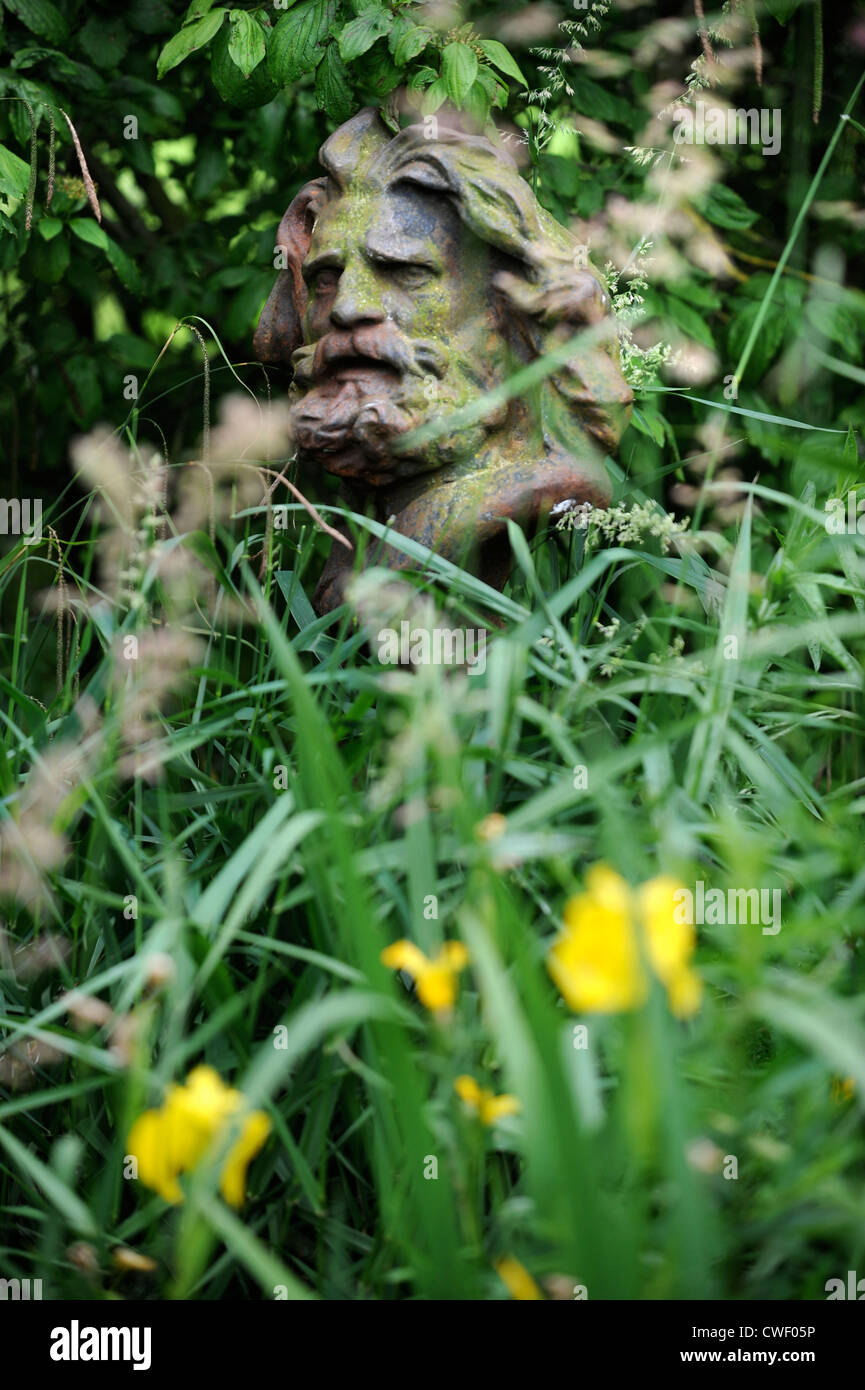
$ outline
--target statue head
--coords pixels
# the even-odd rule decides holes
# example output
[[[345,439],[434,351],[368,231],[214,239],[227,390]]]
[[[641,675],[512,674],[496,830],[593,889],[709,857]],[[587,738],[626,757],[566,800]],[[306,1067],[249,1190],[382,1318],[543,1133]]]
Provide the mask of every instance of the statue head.
[[[393,136],[373,110],[364,110],[336,131],[319,151],[325,174],[300,190],[282,219],[276,241],[285,262],[259,321],[254,348],[260,360],[288,368],[293,374],[292,417],[299,458],[343,478],[353,501],[362,492],[398,530],[461,562],[502,532],[505,516],[527,524],[561,500],[604,502],[609,495],[602,458],[614,448],[627,417],[631,394],[621,375],[609,296],[574,237],[541,207],[506,150],[430,118]],[[453,416],[568,339],[587,327],[586,342],[528,390],[487,401],[469,420]],[[340,600],[338,586],[317,606]]]

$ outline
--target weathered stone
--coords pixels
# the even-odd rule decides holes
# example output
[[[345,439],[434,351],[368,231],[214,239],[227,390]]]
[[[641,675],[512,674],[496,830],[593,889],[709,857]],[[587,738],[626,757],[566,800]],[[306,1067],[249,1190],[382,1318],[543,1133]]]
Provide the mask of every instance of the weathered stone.
[[[292,370],[292,412],[299,459],[341,477],[345,503],[391,523],[394,529],[501,586],[510,566],[505,517],[532,528],[564,499],[603,505],[610,495],[602,458],[616,446],[632,397],[621,374],[609,296],[572,235],[543,210],[506,150],[437,121],[434,138],[425,126],[411,126],[393,137],[373,110],[364,110],[336,131],[319,152],[326,175],[303,187],[281,221],[277,239],[286,261],[262,314],[254,340],[258,359]],[[521,394],[491,402],[478,419],[457,415],[520,370],[581,334],[581,341],[540,381]],[[314,598],[319,613],[340,604],[353,561],[349,550],[335,544]],[[397,550],[371,548],[377,560],[399,570],[413,564]]]

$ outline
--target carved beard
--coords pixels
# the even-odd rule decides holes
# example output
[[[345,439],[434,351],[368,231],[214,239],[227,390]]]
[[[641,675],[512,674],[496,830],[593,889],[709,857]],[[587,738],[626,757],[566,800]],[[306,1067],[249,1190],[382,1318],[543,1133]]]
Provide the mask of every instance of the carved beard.
[[[450,355],[428,340],[408,339],[390,320],[349,331],[335,331],[294,353],[295,393],[304,392],[292,407],[292,419],[300,460],[316,462],[328,472],[378,486],[439,469],[476,455],[490,429],[503,422],[506,410],[495,412],[480,424],[446,434],[416,452],[398,447],[401,437],[424,423],[430,415],[445,416],[467,403],[466,380],[481,393],[493,385],[498,376],[492,363],[470,363],[462,356]]]

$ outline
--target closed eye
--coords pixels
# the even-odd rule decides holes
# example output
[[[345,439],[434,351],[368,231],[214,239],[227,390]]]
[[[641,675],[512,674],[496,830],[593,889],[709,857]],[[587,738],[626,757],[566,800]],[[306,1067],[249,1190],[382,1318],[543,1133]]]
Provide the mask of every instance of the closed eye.
[[[378,270],[403,288],[409,289],[422,286],[438,274],[437,270],[433,266],[420,262],[402,262],[389,260],[377,262]]]
[[[328,292],[334,289],[337,285],[343,269],[341,265],[335,262],[321,262],[302,266],[301,273],[312,293]]]
[[[315,294],[322,294],[330,292],[337,287],[341,273],[341,269],[337,267],[323,267],[310,276],[310,286]]]

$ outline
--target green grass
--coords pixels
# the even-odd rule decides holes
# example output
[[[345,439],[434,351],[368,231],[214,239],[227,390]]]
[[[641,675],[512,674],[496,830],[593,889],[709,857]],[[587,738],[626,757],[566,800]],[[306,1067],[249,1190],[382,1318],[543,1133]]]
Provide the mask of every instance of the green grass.
[[[0,1089],[0,1275],[43,1278],[45,1298],[193,1298],[507,1298],[494,1262],[513,1254],[547,1290],[585,1285],[590,1298],[822,1298],[825,1280],[862,1265],[865,1062],[862,829],[865,789],[861,691],[865,641],[864,540],[827,535],[813,489],[798,497],[756,485],[741,524],[710,532],[711,549],[661,555],[654,541],[584,553],[579,532],[514,541],[515,573],[504,595],[433,559],[422,585],[458,623],[490,629],[485,675],[383,670],[345,613],[316,621],[308,600],[320,545],[300,506],[260,567],[265,531],[260,508],[180,544],[213,575],[213,589],[179,617],[153,568],[138,575],[142,605],[101,602],[93,512],[66,517],[65,584],[83,600],[60,689],[52,690],[56,620],[35,599],[57,574],[48,543],[11,551],[4,561],[2,824],[25,814],[26,789],[46,757],[52,788],[33,812],[69,841],[40,908],[6,897],[7,948],[0,973],[2,1052],[36,1041],[19,1073],[28,1089]],[[678,1023],[659,988],[636,1014],[577,1018],[564,1006],[544,966],[565,902],[599,860],[636,885],[661,872],[717,886],[781,888],[784,925],[774,937],[754,925],[700,927],[696,963],[706,990],[696,1018]],[[218,1198],[214,1171],[200,1170],[177,1209],[123,1174],[132,1119],[203,1059],[271,1115],[272,1135],[250,1170],[248,1203],[236,1214]],[[168,606],[173,625],[199,633],[194,674],[157,702],[164,771],[153,779],[120,775],[124,709],[117,636],[145,630]],[[451,1019],[438,1022],[378,959],[383,947],[406,936],[431,954],[445,938],[463,939],[471,956]],[[520,1098],[521,1113],[483,1130],[453,1092],[460,1073]],[[75,1029],[60,995],[73,986],[110,1004],[116,1025]],[[28,977],[14,951],[51,932],[68,942],[66,963]],[[49,760],[67,740],[87,762],[58,784]],[[145,1275],[115,1268],[114,1248],[131,1247],[157,1261]],[[477,828],[494,811],[507,819],[499,839]],[[170,956],[174,972],[153,982],[153,953]],[[100,713],[86,732],[79,721],[88,695]],[[574,1047],[577,1023],[588,1024],[588,1047]],[[737,1158],[738,1177],[723,1177],[724,1156]],[[737,660],[724,657],[728,637],[739,636]],[[248,605],[240,626],[228,603]]]

